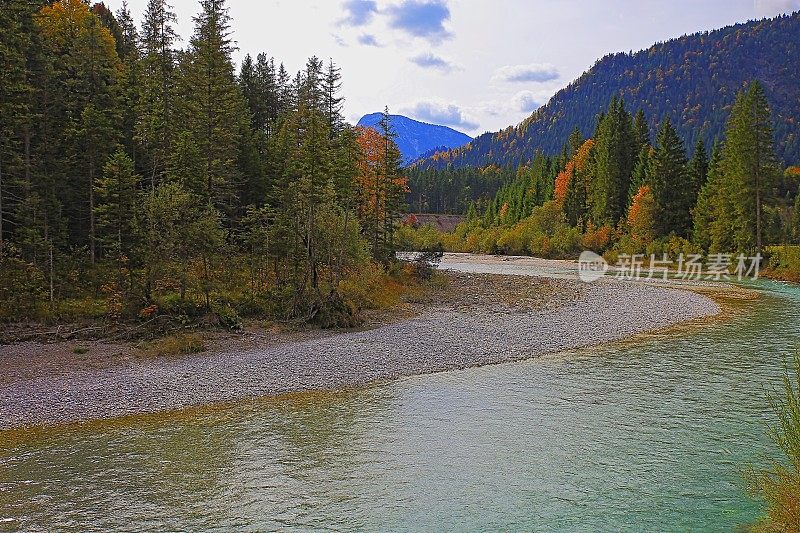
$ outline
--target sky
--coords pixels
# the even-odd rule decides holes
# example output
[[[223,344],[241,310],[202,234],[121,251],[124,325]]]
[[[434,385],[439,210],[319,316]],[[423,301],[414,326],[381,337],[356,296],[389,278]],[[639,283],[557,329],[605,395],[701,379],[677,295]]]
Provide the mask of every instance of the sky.
[[[294,73],[303,67],[308,56],[331,59],[342,68],[346,118],[354,124],[363,115],[385,109],[430,123],[444,124],[473,136],[517,124],[608,53],[640,50],[660,41],[700,31],[800,10],[799,0],[349,0],[228,0],[233,32],[238,48],[234,58],[238,62],[247,54],[267,53]],[[177,30],[187,47],[199,5],[198,0],[170,0],[178,17]],[[135,20],[140,24],[147,0],[127,0]],[[121,6],[123,0],[105,0],[114,11]]]

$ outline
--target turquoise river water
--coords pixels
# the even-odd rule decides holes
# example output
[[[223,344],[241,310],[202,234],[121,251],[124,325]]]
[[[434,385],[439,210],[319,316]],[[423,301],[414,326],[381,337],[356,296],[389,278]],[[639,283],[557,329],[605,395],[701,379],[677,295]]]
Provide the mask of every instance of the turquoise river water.
[[[41,430],[0,434],[0,531],[63,532],[227,531],[730,531],[759,517],[760,504],[747,496],[742,470],[748,464],[762,464],[776,452],[764,433],[771,414],[765,397],[782,376],[782,359],[800,345],[800,288],[760,281],[761,299],[741,304],[733,317],[707,327],[685,327],[603,347],[558,354],[528,361],[411,378],[359,390],[305,395],[206,409]]]

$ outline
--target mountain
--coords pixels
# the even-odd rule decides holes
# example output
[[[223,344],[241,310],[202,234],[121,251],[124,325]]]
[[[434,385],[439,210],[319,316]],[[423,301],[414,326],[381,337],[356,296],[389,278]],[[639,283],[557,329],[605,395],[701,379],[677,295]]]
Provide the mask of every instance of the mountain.
[[[409,164],[424,155],[429,154],[434,150],[444,150],[458,148],[472,141],[471,137],[446,126],[434,125],[418,121],[399,115],[390,115],[391,125],[397,135],[395,140],[402,155],[405,164]],[[381,113],[367,114],[359,120],[358,126],[369,127],[377,127],[382,117]]]
[[[559,154],[572,130],[577,126],[587,138],[593,134],[598,114],[605,111],[613,94],[621,95],[631,111],[644,110],[653,134],[659,121],[668,116],[690,149],[701,136],[709,147],[715,138],[721,137],[731,107],[739,90],[755,78],[764,84],[772,111],[778,155],[787,165],[800,162],[800,83],[796,80],[800,67],[800,13],[739,24],[721,29],[677,38],[635,53],[620,53],[607,55],[518,126],[480,136],[464,147],[436,154],[416,164],[423,168],[434,168],[497,165],[516,165],[530,161],[537,149],[548,155]]]

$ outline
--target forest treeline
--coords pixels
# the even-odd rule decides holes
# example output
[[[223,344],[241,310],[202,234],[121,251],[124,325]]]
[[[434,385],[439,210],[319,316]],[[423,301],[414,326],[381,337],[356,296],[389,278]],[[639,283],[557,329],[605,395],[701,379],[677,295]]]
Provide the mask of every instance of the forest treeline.
[[[613,96],[605,112],[599,116],[592,138],[585,139],[578,128],[574,129],[559,155],[551,158],[537,153],[531,164],[518,167],[515,178],[501,187],[491,201],[474,201],[468,206],[467,219],[451,234],[438,234],[431,228],[404,228],[402,237],[405,245],[422,249],[443,245],[448,250],[487,253],[526,254],[547,257],[574,257],[585,249],[608,254],[668,254],[673,258],[680,254],[709,253],[713,254],[762,253],[767,245],[800,243],[800,167],[783,168],[775,152],[773,120],[762,84],[754,80],[738,95],[729,115],[724,136],[708,148],[700,138],[689,151],[669,117],[662,120],[654,139],[649,135],[648,119],[642,110],[631,114],[622,98]],[[442,171],[416,170],[421,175]]]
[[[342,118],[341,74],[336,64],[313,57],[294,75],[265,54],[245,57],[238,72],[231,57],[236,50],[225,0],[200,0],[192,35],[184,49],[177,48],[176,17],[166,0],[150,0],[139,27],[125,5],[115,14],[101,4],[75,0],[46,1],[7,0],[0,12],[0,61],[4,66],[0,94],[0,319],[42,318],[65,319],[84,314],[115,318],[216,315],[222,323],[237,323],[239,314],[319,321],[326,325],[350,325],[357,309],[376,292],[385,292],[385,271],[394,259],[394,232],[406,191],[406,182],[400,173],[400,157],[387,119],[376,129],[353,128]]]

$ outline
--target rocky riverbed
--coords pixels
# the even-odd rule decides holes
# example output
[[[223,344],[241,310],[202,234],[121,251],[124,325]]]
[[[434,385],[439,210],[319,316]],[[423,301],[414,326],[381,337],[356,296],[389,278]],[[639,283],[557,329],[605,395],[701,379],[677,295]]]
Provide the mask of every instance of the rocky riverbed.
[[[599,344],[718,314],[721,308],[709,297],[687,290],[608,280],[589,285],[567,279],[481,274],[451,274],[446,296],[420,301],[415,316],[363,331],[312,334],[304,336],[220,343],[210,352],[179,358],[125,358],[112,364],[37,364],[36,345],[0,350],[0,374],[18,376],[5,379],[0,388],[0,429],[55,424],[169,410],[305,391],[356,387],[412,375],[515,361],[555,352]],[[19,371],[27,356],[32,358],[34,371]]]

